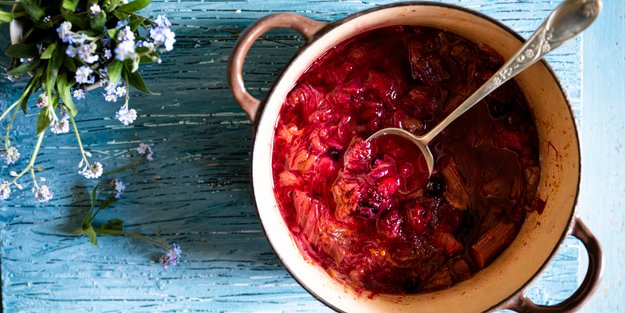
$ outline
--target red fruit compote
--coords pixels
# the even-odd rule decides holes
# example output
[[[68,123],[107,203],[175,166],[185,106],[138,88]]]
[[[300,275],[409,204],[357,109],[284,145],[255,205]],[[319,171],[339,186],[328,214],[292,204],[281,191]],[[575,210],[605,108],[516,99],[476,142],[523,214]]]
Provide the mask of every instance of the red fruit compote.
[[[274,190],[282,214],[302,253],[319,264],[333,277],[357,290],[378,293],[411,293],[443,289],[468,278],[494,260],[514,239],[528,211],[542,211],[543,201],[535,197],[540,174],[536,130],[524,96],[514,81],[506,83],[446,129],[431,144],[436,161],[433,175],[429,178],[423,157],[415,146],[397,136],[383,136],[371,141],[364,140],[378,129],[397,126],[416,134],[423,134],[433,127],[490,77],[502,64],[502,58],[486,46],[474,43],[449,31],[414,26],[410,27],[390,27],[366,32],[336,46],[323,55],[303,74],[285,100],[275,130],[272,159]]]

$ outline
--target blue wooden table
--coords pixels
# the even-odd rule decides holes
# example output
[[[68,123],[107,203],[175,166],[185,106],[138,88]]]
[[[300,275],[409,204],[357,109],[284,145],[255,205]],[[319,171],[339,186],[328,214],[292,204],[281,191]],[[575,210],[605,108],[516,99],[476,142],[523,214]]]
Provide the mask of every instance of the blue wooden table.
[[[126,172],[119,175],[128,185],[124,199],[101,215],[101,220],[118,217],[126,221],[125,229],[160,240],[179,243],[184,251],[180,264],[164,271],[157,260],[162,250],[143,241],[121,237],[101,237],[98,246],[91,245],[86,238],[72,235],[89,206],[88,191],[94,183],[75,174],[80,157],[73,134],[47,135],[37,163],[47,169],[42,173],[55,193],[55,199],[46,205],[37,205],[29,191],[14,192],[11,201],[0,202],[0,239],[2,306],[5,312],[130,311],[221,311],[254,312],[258,311],[319,312],[330,310],[304,291],[281,266],[263,234],[253,205],[249,181],[250,122],[231,97],[225,78],[228,57],[239,33],[256,19],[270,13],[291,11],[323,21],[334,21],[352,13],[392,1],[365,1],[273,0],[227,1],[159,0],[143,11],[144,15],[166,14],[173,21],[177,41],[174,51],[163,55],[163,64],[142,67],[143,76],[150,87],[163,95],[147,96],[132,92],[130,104],[139,112],[139,120],[126,127],[113,118],[118,107],[105,102],[96,91],[80,103],[77,121],[86,148],[109,169],[128,164],[140,141],[154,146],[155,161],[140,166],[137,174]],[[623,106],[625,95],[624,1],[605,0],[603,14],[581,39],[568,44],[548,57],[568,92],[580,130],[583,150],[583,175],[578,212],[603,243],[605,254],[605,278],[584,312],[625,312],[624,274],[625,241],[621,239],[624,230],[625,158],[625,116]],[[293,32],[272,31],[252,48],[245,66],[246,84],[255,96],[262,97],[303,40]],[[584,276],[586,261],[581,243],[568,239],[556,259],[528,292],[535,301],[554,304],[571,294]],[[549,0],[457,0],[445,2],[463,5],[494,17],[527,37],[557,3]],[[34,130],[36,115],[31,114],[16,123],[16,139],[25,155],[16,168],[23,166],[35,141]],[[0,109],[15,99],[24,82],[13,84],[4,79],[0,80]],[[9,44],[6,25],[0,30],[0,46]],[[2,167],[0,174],[5,179],[14,168]]]

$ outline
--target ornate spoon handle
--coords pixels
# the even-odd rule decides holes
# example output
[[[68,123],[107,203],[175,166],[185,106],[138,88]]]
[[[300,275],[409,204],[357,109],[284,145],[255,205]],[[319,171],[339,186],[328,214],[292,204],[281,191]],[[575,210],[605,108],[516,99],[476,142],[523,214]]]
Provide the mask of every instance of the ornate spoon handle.
[[[555,9],[513,57],[512,57],[480,88],[469,97],[448,116],[429,132],[421,137],[422,143],[427,144],[452,122],[494,90],[513,77],[538,61],[545,55],[577,35],[593,22],[601,9],[601,0],[567,0]]]

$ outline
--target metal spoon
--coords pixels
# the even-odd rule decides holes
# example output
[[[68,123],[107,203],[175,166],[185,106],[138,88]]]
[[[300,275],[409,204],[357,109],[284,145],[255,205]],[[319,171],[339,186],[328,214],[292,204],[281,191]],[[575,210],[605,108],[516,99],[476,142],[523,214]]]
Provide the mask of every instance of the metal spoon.
[[[370,140],[385,135],[396,135],[408,139],[420,148],[426,160],[430,176],[434,166],[434,159],[428,145],[433,139],[451,123],[485,97],[504,83],[541,59],[545,55],[579,34],[591,24],[599,14],[602,5],[600,0],[566,0],[554,9],[541,25],[513,57],[512,57],[484,84],[435,127],[425,134],[418,136],[399,128],[383,128],[372,135],[366,140]]]

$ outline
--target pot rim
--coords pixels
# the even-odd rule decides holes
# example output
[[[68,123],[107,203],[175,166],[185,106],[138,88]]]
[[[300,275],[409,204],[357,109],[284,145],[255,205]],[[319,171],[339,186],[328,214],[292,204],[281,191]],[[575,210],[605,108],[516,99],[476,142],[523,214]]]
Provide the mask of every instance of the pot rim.
[[[266,225],[261,218],[259,206],[256,200],[256,189],[254,183],[254,177],[253,164],[258,127],[264,115],[264,108],[273,96],[274,90],[282,81],[284,75],[303,51],[339,26],[370,13],[386,9],[408,6],[427,6],[438,7],[456,10],[471,14],[492,23],[517,39],[522,43],[526,42],[525,38],[509,27],[498,20],[485,14],[459,5],[426,1],[404,1],[371,8],[354,13],[335,21],[329,23],[316,33],[313,39],[303,45],[288,62],[284,69],[277,78],[267,94],[266,98],[262,100],[253,125],[253,135],[251,159],[251,189],[254,196],[253,200],[263,231],[278,259],[282,265],[298,284],[316,299],[328,307],[338,312],[345,312],[324,299],[303,282],[288,265],[269,238]],[[573,207],[558,241],[543,263],[530,278],[506,298],[488,308],[486,311],[491,311],[498,308],[505,309],[504,305],[516,296],[526,290],[531,283],[538,279],[555,257],[563,242],[571,232],[576,209],[578,203],[582,168],[581,153],[578,153],[578,172],[580,179],[576,185],[575,194],[572,205]],[[567,105],[567,112],[573,124],[574,136],[577,149],[581,152],[579,134],[570,102],[569,96],[563,87],[561,81],[547,61],[543,59],[539,61],[546,69],[555,82]]]

